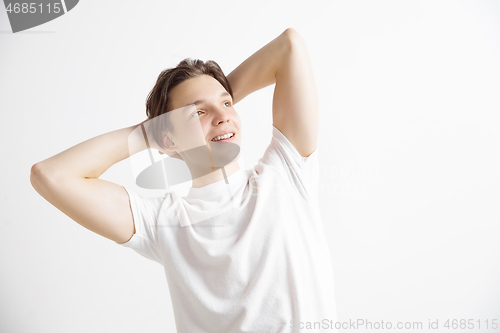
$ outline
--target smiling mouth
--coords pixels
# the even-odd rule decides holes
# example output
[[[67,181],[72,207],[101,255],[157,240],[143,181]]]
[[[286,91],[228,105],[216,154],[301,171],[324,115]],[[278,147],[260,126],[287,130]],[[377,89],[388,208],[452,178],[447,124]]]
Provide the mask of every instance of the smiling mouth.
[[[218,142],[229,141],[235,137],[235,133],[228,133],[228,134],[221,136],[215,137],[215,138],[210,141],[212,142]]]

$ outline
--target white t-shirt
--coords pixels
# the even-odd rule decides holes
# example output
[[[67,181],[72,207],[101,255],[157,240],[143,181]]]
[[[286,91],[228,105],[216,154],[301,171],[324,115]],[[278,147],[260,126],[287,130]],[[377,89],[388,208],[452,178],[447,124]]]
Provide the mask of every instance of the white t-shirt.
[[[145,198],[128,189],[136,232],[128,242],[120,245],[131,248],[140,254],[163,265],[171,295],[177,330],[182,333],[261,332],[336,332],[330,325],[337,320],[334,296],[334,286],[332,262],[318,206],[318,186],[319,178],[318,149],[308,157],[302,157],[284,135],[273,125],[273,136],[269,146],[253,170],[240,169],[223,180],[200,188],[190,188],[186,197],[179,197],[174,191],[166,193],[165,197]]]

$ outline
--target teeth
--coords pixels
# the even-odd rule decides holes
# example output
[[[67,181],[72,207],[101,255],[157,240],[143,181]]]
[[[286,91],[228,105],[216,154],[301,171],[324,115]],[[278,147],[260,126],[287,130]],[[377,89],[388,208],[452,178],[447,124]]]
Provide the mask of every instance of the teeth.
[[[229,133],[221,136],[218,136],[211,141],[217,141],[229,138],[233,136],[233,133]]]

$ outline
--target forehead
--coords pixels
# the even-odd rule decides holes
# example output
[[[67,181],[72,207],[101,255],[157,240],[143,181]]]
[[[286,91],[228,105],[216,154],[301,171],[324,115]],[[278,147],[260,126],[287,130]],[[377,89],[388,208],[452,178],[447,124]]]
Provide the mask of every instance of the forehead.
[[[177,109],[195,103],[199,104],[204,101],[216,100],[220,98],[222,94],[227,92],[223,86],[214,78],[208,75],[201,75],[184,81],[172,89],[169,95],[172,109]]]

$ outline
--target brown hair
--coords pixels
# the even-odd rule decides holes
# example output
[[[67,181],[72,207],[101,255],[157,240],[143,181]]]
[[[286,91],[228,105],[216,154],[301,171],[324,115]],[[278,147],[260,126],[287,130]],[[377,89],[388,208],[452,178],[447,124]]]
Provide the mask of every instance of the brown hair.
[[[174,87],[186,80],[192,78],[205,74],[211,76],[218,81],[233,98],[233,94],[230,85],[220,66],[213,60],[204,61],[197,59],[186,58],[179,63],[176,67],[170,68],[162,71],[159,75],[155,85],[148,95],[146,102],[146,113],[149,120],[164,114],[166,115],[161,117],[161,121],[154,121],[151,127],[154,140],[162,147],[161,132],[172,129],[167,112],[171,111],[170,92]]]

